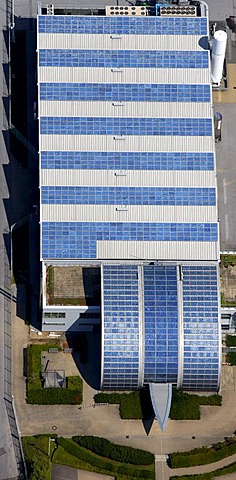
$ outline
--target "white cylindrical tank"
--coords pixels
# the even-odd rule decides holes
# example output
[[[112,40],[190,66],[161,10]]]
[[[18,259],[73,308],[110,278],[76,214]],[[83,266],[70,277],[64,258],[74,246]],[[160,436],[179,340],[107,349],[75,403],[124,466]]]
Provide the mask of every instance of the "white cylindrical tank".
[[[227,40],[227,34],[225,31],[219,30],[215,32],[214,37],[212,51],[212,72],[211,74],[212,78],[212,82],[215,84],[220,85],[221,80],[222,78],[224,62],[226,48]]]

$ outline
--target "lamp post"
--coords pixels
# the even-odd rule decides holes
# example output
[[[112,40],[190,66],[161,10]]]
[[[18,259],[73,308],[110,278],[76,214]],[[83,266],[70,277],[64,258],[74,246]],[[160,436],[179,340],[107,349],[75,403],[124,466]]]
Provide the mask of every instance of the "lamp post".
[[[51,441],[54,442],[55,442],[55,438],[53,438],[49,437],[48,448],[48,455],[50,458],[50,449]]]

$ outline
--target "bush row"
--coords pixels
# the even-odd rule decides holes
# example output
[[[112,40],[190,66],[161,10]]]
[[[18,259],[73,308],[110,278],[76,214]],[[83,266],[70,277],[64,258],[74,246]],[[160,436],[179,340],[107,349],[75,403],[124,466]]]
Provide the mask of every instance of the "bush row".
[[[104,393],[99,393],[94,396],[95,403],[99,403],[120,404],[120,415],[122,419],[142,419],[143,415],[142,416],[142,411],[140,399],[140,391],[136,391],[127,394],[125,393],[119,394],[121,393],[110,393],[112,394]]]
[[[221,406],[222,397],[219,395],[203,396],[199,396],[186,393],[179,390],[174,390],[173,393],[171,408],[170,413],[170,418],[174,420],[186,420],[184,419],[192,420],[196,420],[200,419],[200,405],[214,405]]]
[[[36,437],[23,437],[22,440],[23,449],[25,458],[28,476],[28,480],[50,480],[51,476],[51,463],[47,453],[48,443],[48,438],[43,438],[39,439]]]
[[[228,335],[226,337],[226,345],[227,347],[236,346],[236,336]]]
[[[127,463],[137,465],[147,465],[154,464],[154,455],[151,453],[143,450],[121,445],[117,445],[103,438],[92,436],[76,436],[72,438],[76,443],[85,448],[99,455],[113,460],[119,462]]]
[[[150,470],[146,470],[128,465],[117,463],[115,463],[110,460],[97,456],[81,447],[71,440],[60,437],[58,439],[58,444],[68,453],[91,465],[99,470],[120,474],[126,475],[132,478],[149,479],[154,480],[155,472]]]
[[[222,459],[232,455],[236,453],[236,437],[227,438],[224,442],[220,442],[216,444],[211,447],[204,447],[195,449],[191,451],[185,452],[180,452],[172,453],[170,456],[171,467],[174,468],[190,467],[192,466],[203,465],[216,462]]]
[[[67,404],[72,405],[81,404],[82,400],[82,395],[80,391],[58,388],[45,389],[41,388],[41,389],[35,390],[31,389],[27,391],[27,403],[32,404],[52,405],[53,404]]]

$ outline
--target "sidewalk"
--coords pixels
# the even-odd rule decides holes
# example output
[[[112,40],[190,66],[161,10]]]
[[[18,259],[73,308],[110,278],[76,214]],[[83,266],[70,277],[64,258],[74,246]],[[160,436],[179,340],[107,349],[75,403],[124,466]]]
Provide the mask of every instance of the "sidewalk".
[[[236,368],[225,366],[222,381],[222,392],[223,402],[222,407],[206,406],[201,407],[201,421],[175,421],[169,420],[165,432],[161,431],[155,420],[147,434],[144,423],[140,420],[120,420],[118,405],[101,405],[93,406],[93,400],[94,390],[84,383],[84,394],[82,407],[61,405],[44,406],[36,405],[27,405],[25,399],[25,379],[23,375],[23,347],[27,345],[29,337],[29,327],[25,325],[24,321],[15,316],[15,303],[12,308],[13,338],[14,345],[13,354],[13,388],[17,415],[22,435],[31,435],[56,432],[60,435],[93,435],[102,436],[116,443],[145,449],[159,456],[175,451],[184,451],[205,445],[209,445],[224,440],[224,436],[230,436],[234,433],[236,422]],[[219,462],[189,469],[171,469],[159,458],[156,462],[156,479],[161,480],[167,480],[171,476],[178,476],[197,473],[210,472],[236,461],[236,454]]]
[[[216,470],[224,467],[236,462],[236,454],[216,462],[210,464],[192,467],[187,468],[169,469],[169,476],[178,476],[189,475],[207,473],[216,471]],[[235,470],[234,478],[236,478],[236,467]]]

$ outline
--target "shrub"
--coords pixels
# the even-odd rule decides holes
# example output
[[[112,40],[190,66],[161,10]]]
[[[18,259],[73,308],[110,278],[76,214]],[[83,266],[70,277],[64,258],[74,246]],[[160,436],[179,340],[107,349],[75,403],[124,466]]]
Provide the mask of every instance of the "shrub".
[[[229,352],[228,357],[229,355],[229,361],[231,365],[236,365],[236,352]]]
[[[41,388],[40,390],[31,390],[27,392],[27,402],[31,404],[47,405],[60,404],[65,404],[72,405],[81,404],[82,398],[81,392],[75,390],[71,390],[59,388],[55,388],[45,389]]]
[[[204,447],[195,449],[191,451],[185,452],[179,452],[170,454],[171,468],[179,468],[188,467],[213,463],[236,453],[236,437],[231,437],[230,439],[226,439],[224,442],[220,442],[216,444],[211,447]]]
[[[140,392],[138,391],[128,393],[101,393],[94,395],[94,399],[96,403],[100,403],[119,404],[120,406],[120,415],[122,419],[142,419],[143,417],[140,399]]]
[[[34,437],[23,437],[22,440],[23,449],[26,462],[27,469],[28,475],[29,480],[50,480],[51,476],[51,464],[50,459],[48,456],[48,438],[41,436],[36,436]]]
[[[141,469],[130,465],[121,464],[117,462],[116,463],[110,460],[105,460],[104,458],[100,457],[78,445],[72,440],[69,440],[61,437],[58,440],[58,444],[63,447],[64,450],[75,457],[76,457],[95,467],[99,470],[105,470],[112,473],[118,473],[129,476],[132,478],[141,478],[154,479],[154,471]]]
[[[174,420],[196,420],[200,419],[200,405],[214,405],[221,406],[222,397],[219,395],[202,396],[194,395],[183,392],[179,390],[174,390],[173,392],[171,408],[170,413],[170,418]]]
[[[236,346],[236,336],[228,335],[226,337],[226,345],[227,347]]]
[[[76,436],[72,438],[76,443],[85,448],[101,456],[114,460],[118,462],[122,462],[137,465],[149,465],[154,463],[154,455],[149,452],[131,447],[120,445],[115,444],[103,438],[91,436]]]
[[[67,388],[63,389],[60,388],[42,389],[41,368],[41,352],[47,350],[50,348],[56,348],[60,349],[58,342],[57,344],[39,345],[31,345],[27,347],[27,403],[47,405],[52,404],[82,404],[82,393],[83,383],[81,378],[77,376],[67,377]]]

